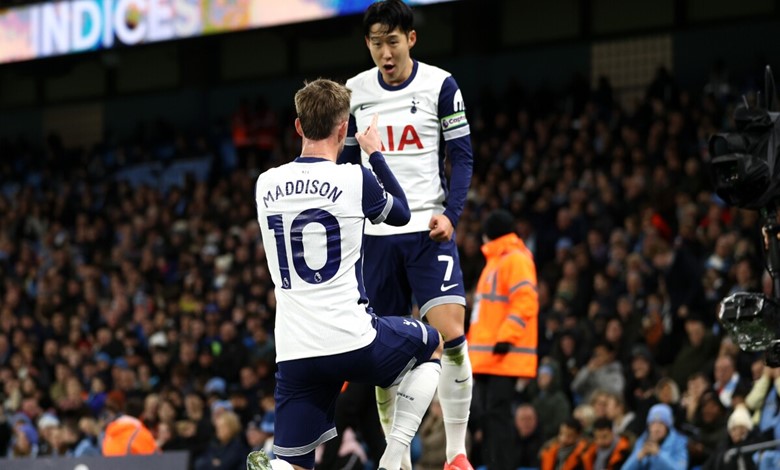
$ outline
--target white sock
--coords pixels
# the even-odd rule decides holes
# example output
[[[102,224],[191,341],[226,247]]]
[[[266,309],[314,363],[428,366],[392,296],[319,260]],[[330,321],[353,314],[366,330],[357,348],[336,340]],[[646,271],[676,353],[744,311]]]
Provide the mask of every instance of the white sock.
[[[409,453],[409,446],[418,429],[434,395],[439,379],[441,367],[437,361],[432,361],[421,364],[407,373],[398,387],[395,411],[391,430],[387,437],[387,447],[379,463],[379,467],[388,470],[393,470],[401,468],[403,456]]]
[[[472,387],[473,383],[472,372],[467,343],[464,338],[462,343],[450,348],[446,346],[441,360],[442,368],[438,390],[438,396],[441,404],[446,437],[446,456],[449,464],[458,454],[466,454],[465,442],[472,397]]]
[[[271,459],[270,462],[272,470],[293,470],[294,468],[289,462],[279,459]]]
[[[392,428],[393,415],[395,410],[395,404],[398,385],[394,385],[387,388],[376,387],[375,392],[378,412],[380,423],[384,432],[385,436],[389,435]]]
[[[380,421],[385,437],[389,436],[392,429],[393,419],[395,411],[395,407],[399,385],[394,385],[385,389],[378,387],[375,388],[377,407]],[[412,470],[411,452],[408,447],[403,454],[400,466],[401,470]]]

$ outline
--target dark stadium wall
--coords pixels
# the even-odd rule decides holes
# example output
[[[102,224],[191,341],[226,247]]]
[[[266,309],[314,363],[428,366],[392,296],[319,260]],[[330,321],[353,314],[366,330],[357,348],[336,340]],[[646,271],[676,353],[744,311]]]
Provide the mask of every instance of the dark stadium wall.
[[[763,77],[763,67],[768,64],[772,66],[776,73],[780,71],[780,21],[772,20],[763,21],[724,23],[716,26],[679,32],[675,34],[674,48],[675,62],[675,72],[682,85],[691,87],[702,86],[707,79],[713,63],[719,59],[723,59],[733,76],[748,76]],[[764,80],[760,77],[759,84]]]
[[[133,132],[138,122],[163,118],[186,130],[232,114],[242,98],[264,97],[273,108],[289,107],[292,95],[304,79],[324,76],[343,80],[371,63],[362,38],[359,16],[345,18],[112,51],[0,66],[0,137],[24,134],[37,139],[50,130],[55,121],[46,117],[54,110],[81,103],[100,103],[102,124],[92,132],[110,130],[119,137]],[[742,0],[738,3],[725,0],[639,0],[628,2],[617,0],[550,0],[543,2],[494,1],[489,9],[481,2],[467,0],[418,8],[417,27],[420,39],[413,55],[454,72],[469,103],[474,101],[484,87],[501,91],[511,79],[531,89],[544,85],[557,90],[567,86],[576,72],[594,80],[601,69],[593,64],[596,51],[647,38],[671,41],[668,59],[671,70],[684,86],[696,88],[706,82],[713,63],[720,57],[735,75],[745,76],[768,59],[780,57],[780,41],[771,39],[780,28],[780,6],[773,0]],[[656,65],[640,51],[623,48],[623,69],[635,70],[639,66],[652,71]],[[645,87],[646,76],[632,85],[638,94]]]

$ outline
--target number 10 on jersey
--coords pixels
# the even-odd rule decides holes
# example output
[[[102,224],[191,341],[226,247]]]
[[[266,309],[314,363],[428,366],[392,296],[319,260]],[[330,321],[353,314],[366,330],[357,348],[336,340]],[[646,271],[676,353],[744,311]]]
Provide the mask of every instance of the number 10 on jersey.
[[[338,271],[341,261],[341,236],[339,222],[333,215],[323,209],[307,209],[298,214],[291,224],[289,234],[285,233],[283,216],[280,214],[267,216],[268,228],[274,232],[282,289],[291,289],[292,287],[286,241],[289,238],[293,264],[296,274],[305,282],[311,284],[319,284],[333,278]],[[323,266],[318,269],[312,269],[307,263],[305,259],[303,234],[306,227],[313,222],[322,225],[325,230],[325,249],[327,257]]]

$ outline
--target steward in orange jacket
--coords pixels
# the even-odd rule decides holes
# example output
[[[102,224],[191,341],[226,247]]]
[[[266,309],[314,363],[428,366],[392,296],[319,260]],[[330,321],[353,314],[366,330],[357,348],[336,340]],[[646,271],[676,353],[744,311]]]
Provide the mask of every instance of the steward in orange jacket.
[[[154,454],[160,452],[153,435],[145,425],[138,419],[128,415],[121,415],[109,424],[106,429],[102,447],[102,455],[109,456],[144,455]]]
[[[498,210],[491,213],[484,223],[483,229],[485,244],[481,247],[487,261],[477,286],[468,337],[469,355],[474,375],[474,390],[472,405],[474,422],[483,433],[483,445],[482,452],[485,465],[491,470],[514,470],[511,454],[513,430],[511,406],[517,377],[532,378],[536,376],[537,360],[536,356],[538,303],[536,288],[536,272],[532,254],[514,232],[514,219],[508,211]]]
[[[521,240],[513,231],[513,218],[502,210],[492,214],[485,223],[485,237],[489,240],[481,248],[487,260],[477,285],[468,336],[469,354],[474,374],[483,374],[514,377],[535,378],[537,370],[537,356],[538,302],[536,270],[532,254]],[[495,238],[491,238],[487,230],[493,217],[506,219],[499,223],[511,223],[509,230],[493,229]]]

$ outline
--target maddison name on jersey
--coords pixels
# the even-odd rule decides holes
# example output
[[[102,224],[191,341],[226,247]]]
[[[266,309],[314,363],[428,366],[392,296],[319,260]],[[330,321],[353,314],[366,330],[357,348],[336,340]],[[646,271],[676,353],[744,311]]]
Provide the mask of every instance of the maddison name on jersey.
[[[329,199],[334,203],[336,202],[343,192],[339,187],[326,181],[322,182],[317,179],[308,179],[304,180],[288,181],[281,185],[276,185],[275,191],[269,190],[266,195],[262,198],[264,205],[267,209],[269,203],[274,202],[286,196],[297,194],[308,194],[317,195]]]

